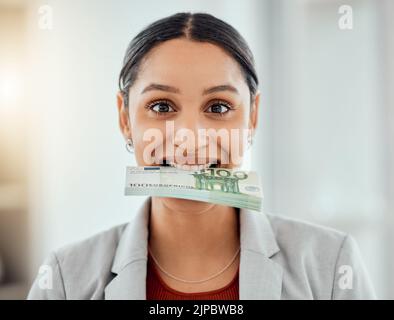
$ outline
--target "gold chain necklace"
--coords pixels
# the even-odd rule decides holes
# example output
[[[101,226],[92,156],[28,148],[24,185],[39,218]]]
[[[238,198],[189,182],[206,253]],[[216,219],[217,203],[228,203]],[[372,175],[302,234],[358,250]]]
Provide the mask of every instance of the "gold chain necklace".
[[[194,283],[194,284],[206,282],[217,277],[227,270],[232,264],[234,262],[240,251],[240,246],[228,264],[222,269],[216,273],[209,277],[201,280],[188,280],[182,279],[171,274],[162,268],[162,266],[160,265],[155,257],[152,253],[150,249],[149,247],[148,249],[150,254],[153,260],[157,266],[164,274],[173,279],[180,282],[187,283]]]

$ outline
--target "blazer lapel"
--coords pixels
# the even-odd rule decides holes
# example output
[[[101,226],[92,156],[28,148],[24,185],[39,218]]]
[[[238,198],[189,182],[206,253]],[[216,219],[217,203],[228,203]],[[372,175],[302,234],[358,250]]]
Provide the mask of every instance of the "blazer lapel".
[[[111,271],[115,276],[105,289],[105,299],[109,300],[113,299],[120,300],[142,300],[146,299],[146,287],[147,255],[148,229],[151,199],[150,197],[145,200],[143,204],[131,221],[127,225],[121,237],[115,256]]]
[[[107,286],[105,289],[105,300],[142,300],[146,299],[146,283],[145,285],[146,277],[146,259],[133,262],[124,267]]]
[[[278,300],[281,298],[282,284],[282,276],[283,272],[281,267],[268,258],[257,253],[246,251],[241,251],[240,273],[239,282],[239,296],[241,300]]]
[[[279,249],[274,234],[267,216],[263,213],[258,213],[244,209],[240,209],[240,238],[241,244],[239,282],[240,299],[280,299],[282,287],[282,267],[270,259]],[[126,226],[119,243],[111,270],[114,276],[105,289],[105,299],[130,300],[146,300],[147,245],[148,241],[148,232],[151,198],[148,197],[131,221]]]
[[[281,266],[272,260],[270,258],[279,251],[276,239],[267,216],[263,213],[258,213],[244,209],[240,209],[240,226],[241,248],[240,264],[239,291],[240,299],[263,300],[273,300],[281,298],[283,270]]]

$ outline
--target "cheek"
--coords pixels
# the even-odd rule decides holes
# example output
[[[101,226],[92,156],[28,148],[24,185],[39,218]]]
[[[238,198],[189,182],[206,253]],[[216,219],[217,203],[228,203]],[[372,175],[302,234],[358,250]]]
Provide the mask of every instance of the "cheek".
[[[217,145],[218,155],[220,152],[220,157],[223,165],[227,165],[230,167],[238,167],[243,161],[243,157],[247,147],[248,128],[249,120],[249,112],[238,110],[233,112],[232,116],[225,120],[208,120],[204,127],[213,129],[218,135]],[[213,138],[210,143],[211,145],[215,145]]]
[[[223,128],[227,129],[229,138],[226,143],[222,143],[221,147],[227,151],[230,155],[235,153],[239,155],[243,155],[247,146],[247,141],[249,121],[249,112],[244,110],[242,112],[238,112],[232,119],[222,126]]]
[[[143,110],[135,110],[131,112],[130,118],[131,122],[132,134],[136,161],[139,166],[148,165],[150,164],[144,160],[144,151],[150,149],[152,142],[154,139],[159,142],[160,136],[164,137],[165,127],[165,123],[152,119],[148,117],[144,114]],[[144,136],[145,138],[146,141],[144,141]],[[155,136],[156,138],[151,137]]]
[[[218,119],[208,120],[204,127],[208,128],[212,128],[217,131],[224,130],[228,131],[229,137],[231,137],[231,132],[241,132],[247,129],[249,124],[249,118],[248,112],[238,110],[233,112],[230,117],[217,120]]]

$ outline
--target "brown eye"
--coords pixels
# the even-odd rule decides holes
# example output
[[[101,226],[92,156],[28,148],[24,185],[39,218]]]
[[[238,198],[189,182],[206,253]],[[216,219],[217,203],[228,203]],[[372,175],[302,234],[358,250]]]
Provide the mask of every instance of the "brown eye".
[[[207,108],[207,111],[211,113],[222,114],[224,114],[231,110],[231,107],[226,103],[222,102],[218,102],[213,104]]]
[[[149,104],[148,107],[149,109],[157,113],[166,113],[175,112],[175,109],[166,101],[159,101]]]

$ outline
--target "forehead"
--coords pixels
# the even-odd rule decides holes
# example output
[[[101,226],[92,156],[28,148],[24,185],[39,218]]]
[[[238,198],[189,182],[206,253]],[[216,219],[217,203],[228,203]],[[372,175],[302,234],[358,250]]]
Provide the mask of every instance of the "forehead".
[[[166,41],[155,47],[148,53],[141,64],[137,81],[142,85],[148,82],[160,82],[164,84],[172,84],[181,87],[202,87],[227,83],[233,85],[242,90],[248,89],[238,62],[219,46],[206,42],[199,42],[186,39],[175,39]]]

